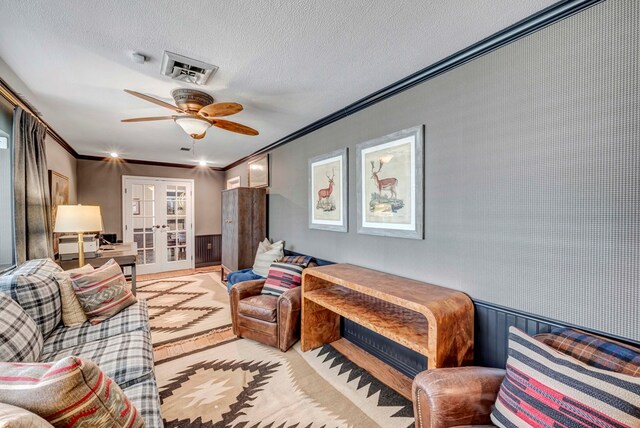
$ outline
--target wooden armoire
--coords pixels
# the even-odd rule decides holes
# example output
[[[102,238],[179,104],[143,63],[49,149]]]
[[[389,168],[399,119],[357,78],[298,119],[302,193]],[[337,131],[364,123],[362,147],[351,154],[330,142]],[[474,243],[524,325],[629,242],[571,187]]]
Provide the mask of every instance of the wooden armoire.
[[[229,272],[252,267],[259,242],[266,238],[266,188],[252,188],[240,187],[222,191],[222,276]]]

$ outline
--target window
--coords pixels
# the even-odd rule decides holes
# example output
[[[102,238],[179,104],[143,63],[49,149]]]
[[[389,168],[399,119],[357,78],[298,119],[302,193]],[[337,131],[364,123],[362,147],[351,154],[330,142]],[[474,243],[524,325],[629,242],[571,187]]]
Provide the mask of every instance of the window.
[[[0,97],[0,272],[14,265],[15,254],[14,247],[13,183],[12,154],[12,139],[13,107],[10,103]]]

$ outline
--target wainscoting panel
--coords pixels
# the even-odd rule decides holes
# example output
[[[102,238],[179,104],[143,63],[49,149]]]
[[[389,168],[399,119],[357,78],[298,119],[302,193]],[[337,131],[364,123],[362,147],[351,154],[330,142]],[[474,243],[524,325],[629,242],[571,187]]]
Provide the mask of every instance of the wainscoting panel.
[[[509,327],[515,326],[529,335],[539,334],[548,332],[557,327],[571,327],[625,343],[636,347],[640,346],[638,342],[569,324],[565,324],[558,321],[545,318],[480,301],[474,300],[475,312],[474,364],[480,366],[504,368],[507,360],[508,334]]]
[[[389,339],[356,323],[342,317],[341,320],[341,335],[348,340],[407,376],[412,379],[420,372],[427,369],[427,358],[424,356]]]
[[[221,237],[220,233],[215,235],[199,235],[195,236],[195,268],[220,264],[221,260]]]

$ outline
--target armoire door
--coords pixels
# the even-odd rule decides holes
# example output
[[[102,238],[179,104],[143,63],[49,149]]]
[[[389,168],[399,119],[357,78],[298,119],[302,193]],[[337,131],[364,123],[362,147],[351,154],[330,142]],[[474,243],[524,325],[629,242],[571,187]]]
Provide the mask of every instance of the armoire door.
[[[232,191],[223,191],[222,196],[222,265],[231,270],[238,270],[238,228],[239,226],[237,221],[238,191],[230,190]]]

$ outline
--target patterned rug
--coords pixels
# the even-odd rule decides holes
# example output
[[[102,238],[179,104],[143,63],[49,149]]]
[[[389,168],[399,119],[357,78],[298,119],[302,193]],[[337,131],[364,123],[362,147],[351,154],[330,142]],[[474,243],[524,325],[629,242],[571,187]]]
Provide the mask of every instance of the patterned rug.
[[[303,354],[297,344],[286,353],[250,340],[234,339],[156,362],[156,373],[162,401],[162,412],[166,427],[300,427],[403,427],[414,426],[412,404],[343,356],[329,345]]]
[[[215,330],[230,328],[230,312],[227,289],[220,281],[218,273],[202,273],[193,275],[160,279],[141,282],[137,285],[137,296],[146,299],[148,303],[152,340],[155,347],[194,337]]]

